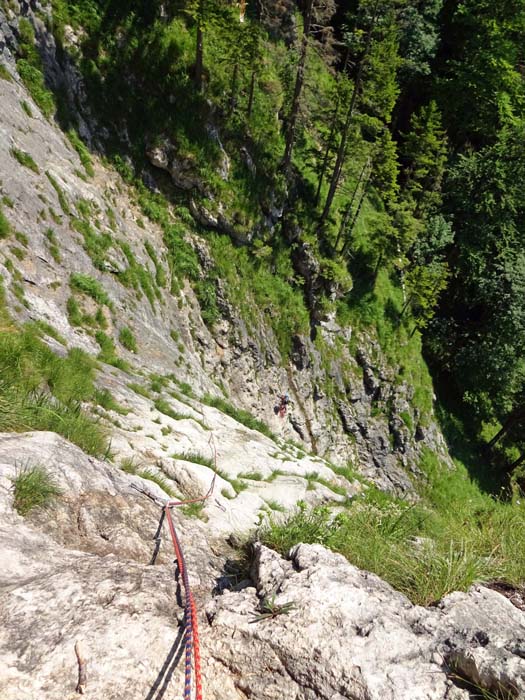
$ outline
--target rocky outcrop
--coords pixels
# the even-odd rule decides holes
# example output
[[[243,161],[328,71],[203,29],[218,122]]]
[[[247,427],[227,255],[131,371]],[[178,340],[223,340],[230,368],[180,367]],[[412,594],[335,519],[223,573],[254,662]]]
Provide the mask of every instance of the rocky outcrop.
[[[459,676],[500,696],[523,700],[525,684],[525,614],[497,591],[475,586],[467,593],[453,593],[428,610],[414,605],[374,575],[361,571],[319,545],[298,545],[286,559],[258,544],[249,572],[222,534],[216,532],[213,518],[207,523],[173,512],[185,552],[191,583],[199,609],[204,695],[208,700],[272,700],[277,697],[301,700],[367,699],[466,700],[471,696],[458,681]],[[143,486],[159,498],[164,494],[154,483],[123,473],[110,464],[86,457],[82,452],[54,434],[0,435],[0,550],[2,558],[0,577],[0,697],[4,700],[61,700],[75,697],[77,666],[74,647],[78,641],[87,662],[87,696],[107,700],[139,700],[181,694],[183,679],[180,644],[183,616],[169,538],[162,532],[158,555],[151,565],[160,508],[132,487]],[[49,469],[63,493],[53,505],[22,518],[13,510],[12,480],[21,466],[16,460],[21,453]],[[276,613],[259,618],[264,603]]]

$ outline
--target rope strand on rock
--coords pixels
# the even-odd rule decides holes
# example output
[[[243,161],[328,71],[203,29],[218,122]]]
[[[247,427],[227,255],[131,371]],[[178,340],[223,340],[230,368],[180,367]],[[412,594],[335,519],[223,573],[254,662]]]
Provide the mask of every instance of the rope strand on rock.
[[[184,624],[185,628],[184,635],[185,657],[184,700],[191,700],[192,681],[192,656],[195,676],[195,700],[202,700],[202,685],[200,647],[198,630],[197,609],[190,586],[188,572],[180,540],[176,531],[172,516],[171,509],[183,505],[205,501],[210,498],[213,492],[217,473],[217,454],[213,435],[211,435],[209,442],[213,451],[214,461],[214,474],[209,490],[203,497],[181,501],[167,501],[162,508],[166,518],[176,557],[177,563],[182,580],[184,591]]]

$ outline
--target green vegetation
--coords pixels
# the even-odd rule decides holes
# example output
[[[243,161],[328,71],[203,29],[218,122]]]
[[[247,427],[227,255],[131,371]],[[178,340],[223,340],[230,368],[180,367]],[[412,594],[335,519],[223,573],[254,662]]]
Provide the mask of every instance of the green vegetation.
[[[473,582],[501,579],[517,584],[525,579],[525,558],[521,544],[525,535],[525,505],[518,502],[501,502],[481,492],[478,485],[469,478],[466,468],[459,461],[453,471],[448,470],[427,450],[420,465],[428,480],[421,483],[422,502],[418,504],[410,504],[391,497],[370,487],[351,501],[346,510],[334,518],[329,509],[325,507],[309,510],[303,505],[289,519],[272,519],[262,537],[265,543],[284,553],[297,542],[317,542],[343,554],[353,564],[376,573],[418,603],[427,605],[454,590],[466,590]]]
[[[132,332],[128,327],[123,327],[119,333],[119,340],[123,347],[133,353],[138,353],[138,348],[135,337]]]
[[[206,516],[203,512],[205,507],[205,501],[200,501],[194,503],[188,504],[181,507],[184,514],[189,517],[207,520]]]
[[[242,409],[238,409],[222,398],[213,396],[208,394],[201,398],[202,402],[219,410],[250,429],[256,430],[269,437],[275,440],[275,437],[268,426],[263,422],[253,416],[248,412]]]
[[[172,459],[178,459],[187,461],[205,466],[214,469],[214,460],[198,453],[194,452],[186,452],[184,453],[176,453],[172,455]]]
[[[30,155],[26,152],[16,148],[12,147],[10,151],[12,156],[22,165],[28,168],[34,172],[38,174],[40,172],[38,166]]]
[[[103,331],[100,330],[95,332],[95,338],[101,349],[98,357],[101,361],[125,371],[129,369],[127,362],[118,356],[113,340]]]
[[[46,176],[56,192],[58,197],[59,203],[64,214],[68,215],[72,214],[66,197],[56,178],[48,171],[46,171]],[[50,212],[55,223],[60,223],[53,214],[50,209]]]
[[[112,239],[110,235],[106,233],[98,234],[85,218],[72,218],[71,223],[72,227],[83,236],[84,243],[84,247],[91,259],[95,267],[100,270],[105,270],[105,261],[107,252],[112,245]],[[89,210],[85,215],[89,215]]]
[[[70,129],[67,134],[68,138],[70,142],[77,152],[86,173],[87,177],[94,177],[94,172],[91,157],[87,148],[74,129]]]
[[[12,82],[12,77],[5,65],[0,63],[0,79],[2,79],[7,81]]]
[[[15,239],[25,247],[27,248],[29,244],[29,240],[26,234],[23,233],[19,231],[15,231]]]
[[[153,482],[157,484],[168,496],[172,498],[176,496],[175,492],[172,489],[167,480],[161,473],[150,468],[144,468],[141,463],[136,461],[133,457],[125,458],[120,462],[120,468],[127,473],[136,475]]]
[[[126,415],[129,411],[118,403],[114,398],[109,389],[106,388],[102,389],[95,389],[94,396],[94,402],[106,410],[115,412],[121,415]]]
[[[149,241],[145,241],[145,248],[148,254],[155,266],[156,274],[155,280],[158,287],[164,288],[167,282],[166,275],[163,267],[159,260],[157,255],[152,245]]]
[[[86,275],[79,273],[73,273],[70,277],[69,283],[72,289],[90,296],[93,300],[100,304],[106,305],[108,308],[112,308],[112,304],[108,296],[101,283],[88,275]]]
[[[136,472],[137,475],[144,479],[150,480],[159,486],[169,497],[173,497],[176,495],[165,477],[160,473],[151,469],[147,468],[145,469],[141,469]]]
[[[20,104],[21,104],[22,108],[28,117],[32,118],[33,114],[29,104],[28,105],[27,101],[23,100]]]
[[[153,279],[149,271],[137,262],[136,258],[129,244],[123,241],[118,242],[127,260],[129,267],[123,273],[119,275],[119,279],[125,286],[133,288],[137,292],[137,296],[140,300],[142,291],[150,303],[152,307],[154,306],[155,296],[157,289]]]
[[[90,454],[100,456],[105,453],[107,446],[106,430],[96,420],[83,411],[81,404],[94,396],[94,366],[90,357],[77,348],[71,349],[65,357],[60,357],[52,352],[38,337],[39,329],[28,327],[19,329],[11,323],[5,309],[5,301],[0,293],[0,431],[24,432],[30,430],[47,430],[57,432]]]
[[[133,391],[138,394],[146,398],[151,399],[152,397],[150,392],[148,388],[136,383],[129,383],[127,386]]]
[[[66,341],[58,332],[55,328],[46,322],[39,318],[38,320],[25,324],[25,328],[34,329],[41,334],[46,335],[54,339],[62,345],[66,346]]]
[[[263,476],[260,472],[255,471],[251,472],[241,472],[237,475],[239,479],[244,479],[256,481],[262,481],[264,477]]]
[[[21,469],[13,480],[14,500],[14,508],[22,516],[26,515],[29,511],[37,507],[45,507],[50,505],[55,499],[61,495],[61,491],[53,478],[46,469],[40,466],[27,467]]]
[[[175,411],[167,401],[161,398],[157,398],[154,402],[155,409],[167,416],[175,420],[191,419],[192,416]]]
[[[55,262],[60,263],[61,261],[61,257],[59,248],[58,241],[54,232],[52,228],[47,228],[44,233],[47,240],[49,251]]]
[[[11,227],[9,222],[5,216],[0,205],[0,240],[8,237],[11,232]]]
[[[41,58],[35,46],[35,37],[33,28],[27,19],[21,17],[19,24],[20,40],[18,49],[19,53],[19,57],[17,61],[17,70],[24,84],[34,101],[39,107],[46,118],[52,116],[56,108],[53,93],[47,89],[43,72]]]

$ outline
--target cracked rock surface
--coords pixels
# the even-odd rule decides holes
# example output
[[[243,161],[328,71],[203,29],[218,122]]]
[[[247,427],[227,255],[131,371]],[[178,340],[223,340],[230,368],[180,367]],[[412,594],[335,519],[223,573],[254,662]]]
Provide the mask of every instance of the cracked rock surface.
[[[499,592],[475,585],[468,593],[453,593],[431,608],[418,607],[373,574],[360,570],[319,545],[297,545],[287,559],[258,544],[249,573],[236,563],[240,556],[228,543],[230,537],[215,529],[212,517],[207,523],[173,513],[183,544],[199,614],[205,697],[209,700],[271,700],[279,698],[298,700],[468,700],[470,693],[453,682],[456,676],[515,700],[525,698],[525,614]],[[145,486],[153,495],[163,496],[161,488],[91,457],[52,433],[0,434],[0,658],[0,697],[4,700],[62,700],[76,697],[77,668],[74,646],[79,641],[87,661],[87,697],[115,700],[153,700],[163,688],[170,698],[182,693],[183,667],[177,656],[183,620],[182,601],[170,543],[164,528],[158,558],[150,566],[161,509],[132,486]],[[19,468],[19,454],[30,456],[36,451],[63,491],[53,506],[21,518],[13,509],[12,479]],[[256,620],[265,600],[275,609],[291,602],[290,611]]]

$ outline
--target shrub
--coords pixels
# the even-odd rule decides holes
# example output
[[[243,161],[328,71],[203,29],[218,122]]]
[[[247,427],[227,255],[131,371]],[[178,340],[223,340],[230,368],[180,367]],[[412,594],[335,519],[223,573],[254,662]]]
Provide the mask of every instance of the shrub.
[[[123,327],[119,333],[119,340],[123,347],[129,351],[133,353],[137,353],[138,349],[135,337],[131,331],[128,327]]]
[[[20,515],[25,515],[31,510],[36,507],[43,507],[47,506],[55,499],[61,495],[61,491],[52,476],[42,466],[34,466],[22,468],[13,480],[14,500],[14,507]]]
[[[40,172],[38,167],[31,155],[26,152],[13,147],[10,152],[11,154],[20,164],[38,174]]]

